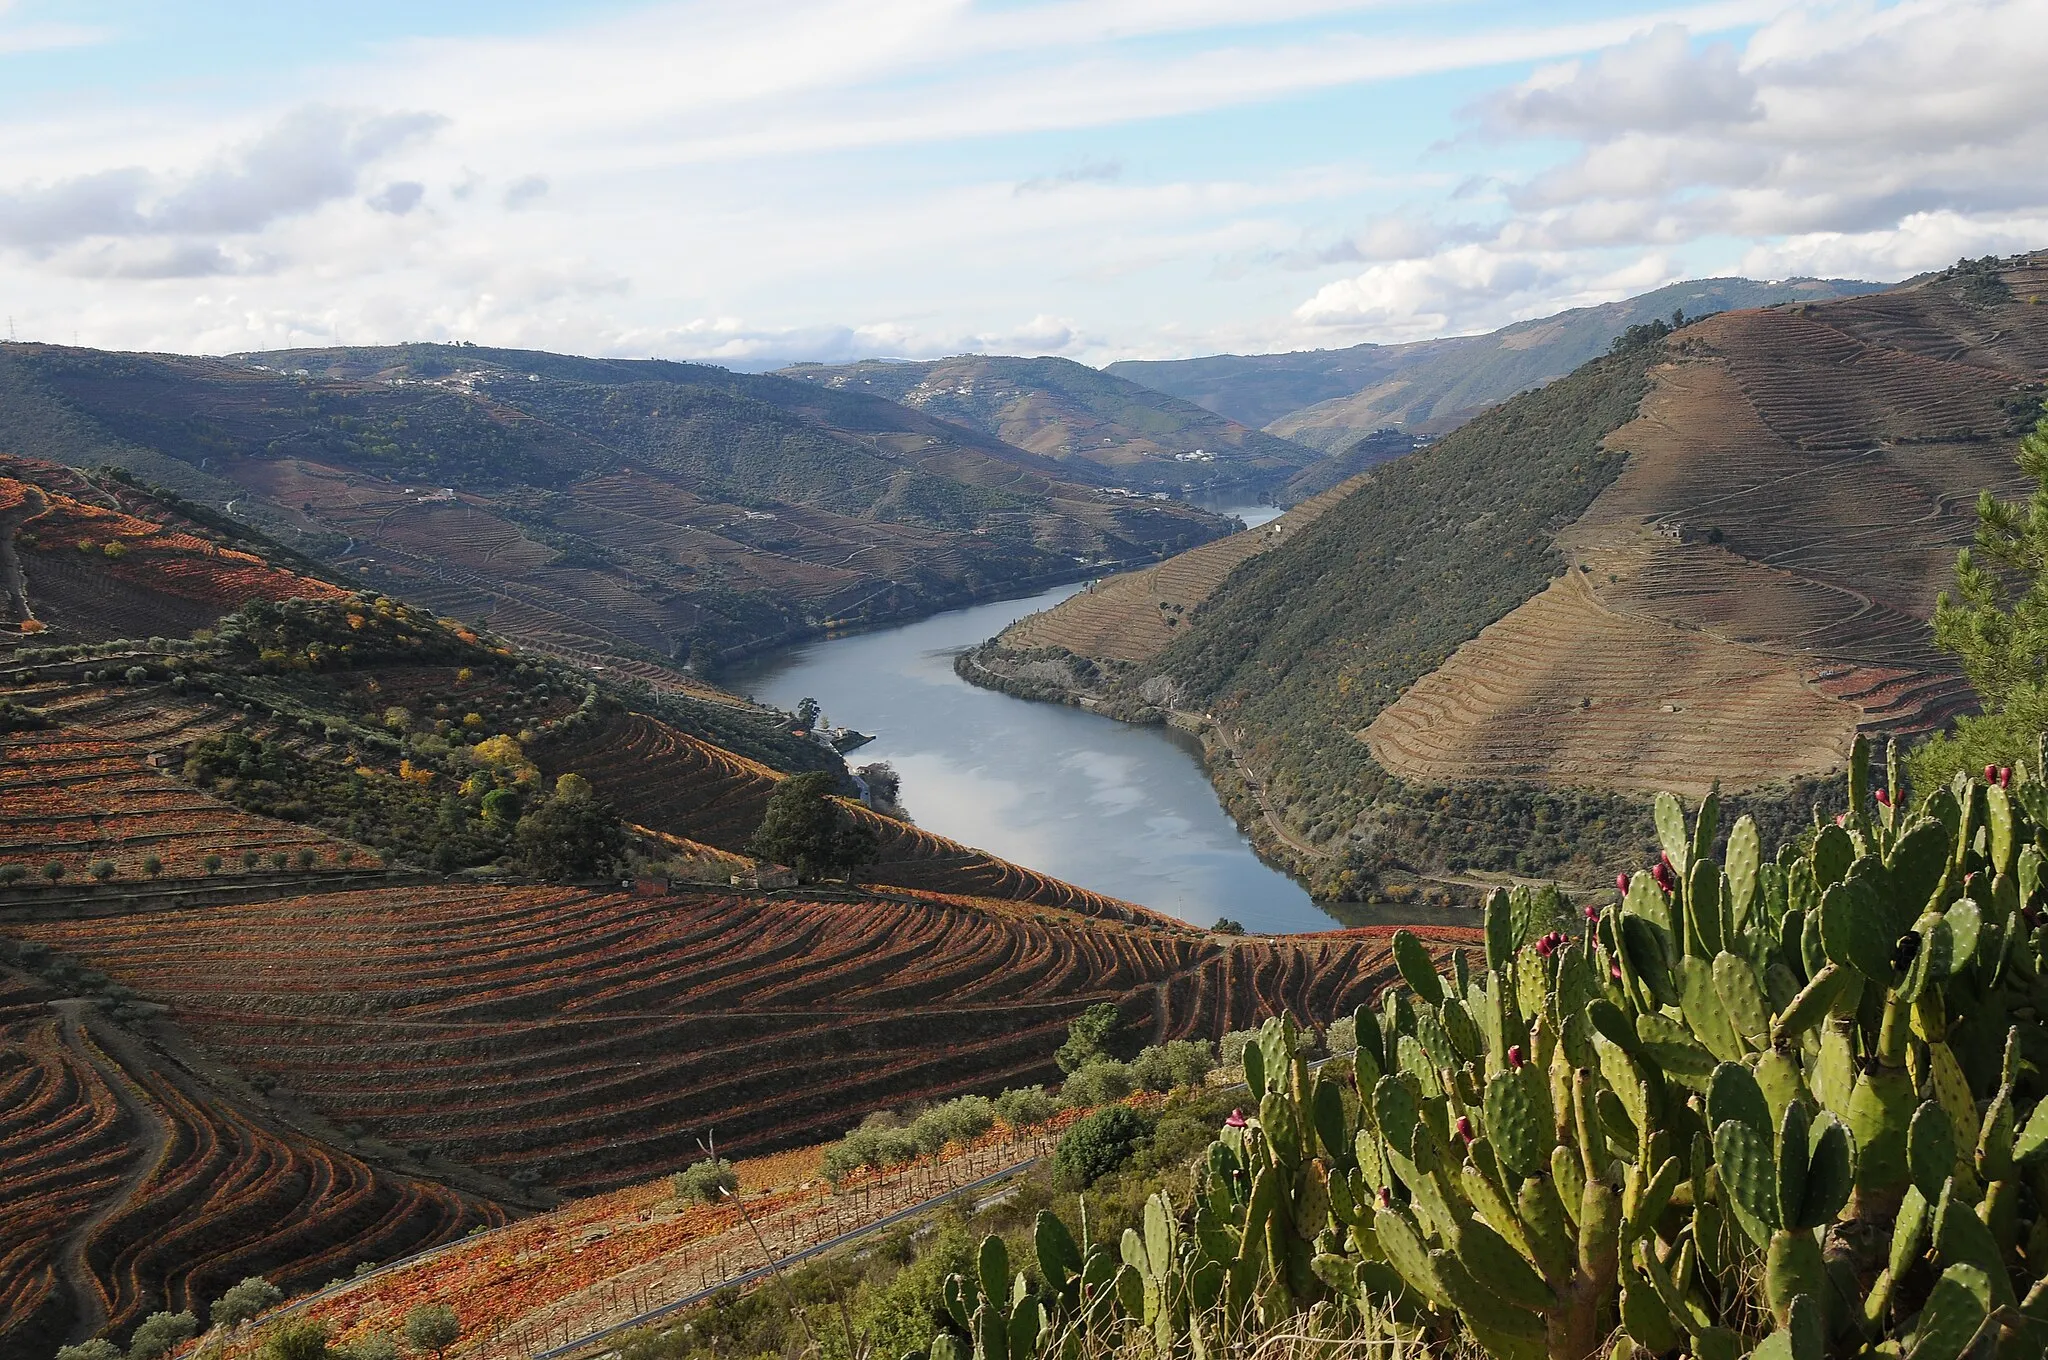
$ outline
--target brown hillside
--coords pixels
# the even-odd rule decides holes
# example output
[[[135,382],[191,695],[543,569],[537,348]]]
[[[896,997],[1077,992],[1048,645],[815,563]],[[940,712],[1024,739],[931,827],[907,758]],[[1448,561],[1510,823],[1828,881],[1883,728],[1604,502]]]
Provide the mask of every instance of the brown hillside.
[[[37,632],[53,643],[132,636],[180,635],[211,624],[248,601],[341,597],[341,589],[276,564],[117,481],[91,479],[71,469],[0,454],[0,629],[6,634]]]
[[[233,1095],[105,1018],[97,1006],[0,968],[0,1182],[0,1354],[38,1357],[103,1326],[122,1336],[152,1310],[200,1308],[247,1274],[260,1273],[287,1287],[307,1287],[368,1261],[410,1253],[507,1219],[499,1207],[433,1183],[381,1170],[280,1123],[259,1098]]]
[[[1101,580],[1055,607],[1019,620],[1000,636],[1001,645],[1014,649],[1058,647],[1082,656],[1129,662],[1147,661],[1166,649],[1189,612],[1199,606],[1238,565],[1299,533],[1329,508],[1372,479],[1364,472],[1299,505],[1265,525],[1181,553],[1160,564]]]
[[[1745,787],[1838,766],[1856,729],[1910,734],[1936,726],[1970,701],[1952,662],[1934,649],[1926,622],[1975,526],[1974,501],[1983,487],[2010,496],[2023,485],[2012,460],[2015,439],[2031,418],[2020,403],[2048,366],[2048,311],[2030,301],[2048,286],[2048,260],[2038,257],[2002,270],[2003,291],[1949,276],[1883,295],[1714,316],[1675,335],[1638,417],[1608,440],[1631,456],[1623,472],[1559,538],[1573,572],[1481,634],[1377,717],[1364,734],[1377,760],[1397,773],[1424,778],[1506,777],[1619,789]]]

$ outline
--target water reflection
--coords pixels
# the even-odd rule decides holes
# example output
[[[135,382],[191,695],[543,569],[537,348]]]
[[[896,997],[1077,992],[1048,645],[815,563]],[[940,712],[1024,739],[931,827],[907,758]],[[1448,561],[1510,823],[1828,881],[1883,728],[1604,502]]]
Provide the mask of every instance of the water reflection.
[[[1206,927],[1225,915],[1258,932],[1316,931],[1340,925],[1291,879],[1261,862],[1223,810],[1193,754],[1164,729],[1132,727],[1071,708],[1027,701],[966,685],[951,670],[954,656],[1025,615],[1051,606],[1082,588],[1074,583],[1028,598],[970,607],[899,627],[809,644],[767,660],[731,678],[738,689],[787,710],[814,696],[832,722],[875,734],[878,740],[852,754],[855,764],[887,759],[903,775],[904,801],[921,826],[1088,888],[1132,900]],[[1248,521],[1273,507],[1233,506]]]

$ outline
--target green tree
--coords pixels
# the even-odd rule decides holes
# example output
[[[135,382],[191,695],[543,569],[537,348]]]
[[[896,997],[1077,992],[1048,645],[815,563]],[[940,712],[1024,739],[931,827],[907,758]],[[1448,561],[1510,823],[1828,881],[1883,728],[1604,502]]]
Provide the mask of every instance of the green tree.
[[[445,1304],[429,1303],[416,1306],[407,1313],[404,1324],[404,1333],[408,1342],[417,1349],[433,1351],[438,1359],[461,1335],[460,1321],[454,1309]]]
[[[96,1338],[83,1343],[61,1347],[56,1353],[56,1360],[122,1360],[122,1353],[118,1347],[106,1340]]]
[[[157,1311],[137,1326],[130,1339],[127,1360],[160,1360],[183,1342],[198,1334],[198,1321],[191,1312]]]
[[[41,872],[43,877],[53,885],[65,876],[66,867],[60,860],[52,860],[45,864]]]
[[[1084,1189],[1125,1165],[1151,1127],[1145,1118],[1125,1105],[1112,1105],[1094,1112],[1071,1126],[1056,1148],[1053,1159],[1054,1180],[1066,1189]]]
[[[247,1320],[282,1301],[284,1293],[260,1276],[249,1276],[230,1288],[212,1304],[209,1316],[214,1325],[231,1326]]]
[[[164,865],[160,856],[153,853],[145,856],[142,861],[142,867],[146,875],[151,879],[155,879],[161,875]]]
[[[1122,1023],[1120,1013],[1113,1003],[1103,1002],[1092,1005],[1070,1024],[1067,1039],[1055,1055],[1055,1060],[1061,1072],[1071,1074],[1093,1062],[1110,1056],[1109,1042]]]
[[[514,827],[520,815],[521,805],[519,794],[512,789],[494,789],[482,797],[480,806],[482,815],[486,823],[496,830],[508,830]]]
[[[838,876],[850,877],[855,869],[879,858],[878,839],[873,829],[863,824],[833,796],[836,781],[829,772],[817,771],[784,780],[770,796],[762,821],[748,847],[750,854],[792,868],[800,879],[810,880]]]
[[[1952,734],[1926,741],[1913,755],[1910,771],[1923,789],[1947,781],[1956,770],[2039,762],[2042,737],[2048,730],[2048,416],[2020,444],[2017,462],[2036,485],[2028,500],[2002,501],[1987,490],[1980,495],[1975,545],[1958,552],[1956,601],[1943,592],[1936,604],[1934,632],[1937,645],[1957,656],[1981,703],[1981,715],[1959,719]]]
[[[517,819],[513,836],[521,866],[538,877],[557,878],[609,876],[614,871],[626,845],[615,808],[597,796],[588,781],[573,773],[560,776],[552,795]]]

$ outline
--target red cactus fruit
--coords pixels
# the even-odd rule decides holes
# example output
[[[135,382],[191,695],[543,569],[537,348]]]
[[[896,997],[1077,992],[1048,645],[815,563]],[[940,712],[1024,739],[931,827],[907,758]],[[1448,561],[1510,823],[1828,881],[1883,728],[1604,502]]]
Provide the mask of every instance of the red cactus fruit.
[[[1988,783],[1995,783],[1997,778],[1997,767],[1993,765],[1987,765],[1984,769],[1983,774],[1984,780]]]
[[[1616,884],[1617,892],[1625,896],[1629,888],[1629,876],[1624,872],[1619,872],[1616,878]]]
[[[1596,906],[1589,904],[1582,908],[1584,919],[1590,922],[1597,921],[1600,915],[1600,911]]]
[[[1876,788],[1873,793],[1873,797],[1879,805],[1890,807],[1890,799],[1886,790],[1882,788]]]
[[[1229,1116],[1225,1121],[1225,1127],[1240,1129],[1247,1127],[1247,1121],[1241,1109],[1234,1108]]]
[[[1523,1051],[1520,1045],[1511,1045],[1507,1050],[1507,1061],[1511,1069],[1519,1069],[1524,1063]]]
[[[1475,1131],[1468,1116],[1460,1116],[1456,1123],[1456,1130],[1461,1139],[1469,1144],[1475,1139]]]

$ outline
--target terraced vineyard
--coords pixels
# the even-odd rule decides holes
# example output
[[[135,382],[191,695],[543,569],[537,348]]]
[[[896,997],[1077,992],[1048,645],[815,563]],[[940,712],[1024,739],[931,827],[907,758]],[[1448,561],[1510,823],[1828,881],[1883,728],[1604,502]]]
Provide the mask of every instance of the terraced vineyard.
[[[461,1236],[473,1226],[506,1221],[501,1209],[434,1184],[385,1172],[252,1113],[103,1020],[93,1006],[0,971],[0,1183],[0,1350],[9,1355],[45,1355],[66,1339],[109,1327],[123,1333],[149,1311],[201,1304],[251,1272],[302,1285],[345,1272],[358,1261],[388,1258]]]
[[[768,797],[782,775],[764,765],[716,747],[642,713],[621,713],[574,741],[551,746],[542,756],[548,770],[580,772],[634,824],[741,853],[762,820]],[[1168,919],[1144,908],[1084,890],[902,822],[850,804],[849,811],[877,831],[882,858],[860,871],[863,882],[1027,903],[1108,919],[1162,923]]]
[[[1576,571],[1478,636],[1376,718],[1365,734],[1376,760],[1395,772],[1422,779],[1505,777],[1630,790],[1736,788],[1839,767],[1854,731],[1911,735],[1935,728],[1971,701],[1953,660],[1934,650],[1927,623],[1937,591],[1951,587],[1955,550],[1971,540],[1980,488],[2010,496],[2024,484],[2011,459],[2016,432],[2001,401],[2048,370],[2048,315],[2021,300],[2048,284],[2048,263],[2029,261],[2004,271],[2012,300],[1992,307],[1964,301],[1940,280],[1906,290],[1801,307],[1722,314],[1678,333],[1636,420],[1609,437],[1630,462],[1559,543]]]
[[[576,1193],[613,1188],[682,1165],[706,1129],[737,1151],[833,1136],[873,1108],[1056,1077],[1050,1060],[1072,1018],[1090,1002],[1111,1001],[1152,1041],[1235,1029],[1281,1008],[1323,1022],[1356,1006],[1392,975],[1384,930],[1226,944],[1187,929],[1141,928],[1024,913],[1003,903],[910,894],[847,901],[706,893],[663,898],[556,888],[489,889],[455,886],[310,895],[257,906],[35,924],[17,930],[170,1007],[171,1017],[232,1068],[292,1090],[338,1125],[360,1125],[387,1141],[507,1178],[535,1178]],[[1444,931],[1437,941],[1469,940],[1472,932]]]
[[[249,815],[175,780],[148,764],[144,748],[85,729],[60,728],[0,735],[0,861],[36,874],[55,864],[72,880],[84,879],[94,862],[111,861],[118,877],[132,880],[144,877],[144,859],[157,858],[160,873],[173,878],[203,877],[209,855],[219,855],[223,863],[239,863],[246,852],[266,861],[277,854],[299,869],[339,867],[345,859],[367,868],[376,858],[361,848],[285,822]]]
[[[26,619],[66,640],[190,632],[251,599],[339,598],[344,592],[326,582],[286,570],[257,555],[160,519],[145,518],[118,508],[118,496],[71,471],[48,464],[0,455],[0,537],[9,540],[0,557],[0,575],[9,578],[0,595],[0,622],[18,625]]]

